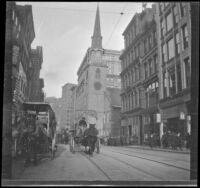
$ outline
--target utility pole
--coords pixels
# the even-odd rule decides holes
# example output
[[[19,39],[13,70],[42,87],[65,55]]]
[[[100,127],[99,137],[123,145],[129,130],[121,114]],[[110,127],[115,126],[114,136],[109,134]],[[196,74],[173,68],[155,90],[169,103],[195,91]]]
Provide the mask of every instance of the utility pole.
[[[5,50],[4,71],[4,82],[3,103],[3,129],[2,142],[3,140],[2,147],[2,178],[5,179],[11,179],[12,177],[12,129],[11,125],[12,121],[12,73],[12,54],[13,42],[12,38],[13,34],[12,11],[13,11],[15,6],[15,2],[7,2],[6,7],[6,23],[5,44]]]

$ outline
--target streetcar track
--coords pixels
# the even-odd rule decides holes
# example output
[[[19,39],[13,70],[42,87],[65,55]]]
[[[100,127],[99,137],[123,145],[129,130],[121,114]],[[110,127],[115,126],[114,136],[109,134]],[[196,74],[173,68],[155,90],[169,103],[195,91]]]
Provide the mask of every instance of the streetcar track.
[[[161,180],[165,180],[161,177],[156,175],[150,174],[152,173],[147,172],[144,170],[142,170],[142,169],[135,166],[122,160],[115,158],[112,157],[114,156],[111,156],[104,154],[101,153],[101,155],[105,156],[109,158],[115,159],[115,160],[120,162],[130,167],[130,166],[135,169],[136,169],[141,172],[149,175],[155,178],[157,178]],[[112,180],[99,166],[89,157],[85,154],[84,155],[81,151],[80,153],[85,156],[86,156],[89,161],[90,159],[90,163],[91,162],[105,175],[108,179],[112,181]]]
[[[124,155],[126,155],[132,157],[143,159],[149,161],[151,161],[157,163],[164,164],[164,165],[173,167],[179,169],[187,171],[190,171],[190,169],[185,168],[176,166],[168,163],[163,162],[150,159],[138,156],[128,154],[114,151],[113,150],[109,150],[110,152],[117,153]]]
[[[102,154],[100,155],[103,155],[113,159],[115,159],[115,160],[127,165],[127,166],[131,166],[133,168],[138,170],[139,171],[149,175],[157,178],[162,180],[166,180],[161,177],[156,175],[153,175],[153,174],[141,169],[142,168],[139,168],[131,164],[117,158],[113,158],[113,156],[108,155],[100,153]]]
[[[80,151],[81,155],[85,156],[91,163],[101,171],[104,175],[105,176],[111,181],[113,181],[107,173],[106,172],[105,173],[103,169],[99,167],[100,166],[96,164],[91,158],[81,151],[81,153]]]
[[[147,155],[151,156],[160,157],[172,160],[177,160],[185,162],[189,162],[187,160],[179,159],[170,157],[160,156],[152,154],[145,153],[136,151],[134,149],[134,151],[126,149],[124,149],[122,148],[123,151],[127,151],[136,153],[141,154]],[[129,148],[131,147],[126,147]],[[120,149],[121,149],[121,148],[120,147]]]

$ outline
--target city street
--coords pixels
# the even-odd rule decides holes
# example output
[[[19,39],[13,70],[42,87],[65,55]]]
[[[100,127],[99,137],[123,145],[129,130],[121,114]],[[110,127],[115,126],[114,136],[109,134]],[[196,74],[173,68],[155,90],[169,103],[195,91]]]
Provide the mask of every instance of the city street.
[[[36,166],[32,166],[24,168],[20,173],[14,174],[13,179],[28,180],[54,180],[77,181],[162,181],[189,180],[190,174],[190,154],[147,150],[130,148],[131,147],[120,147],[102,146],[100,154],[94,153],[93,157],[87,155],[82,151],[78,151],[73,154],[69,151],[69,145],[60,145],[56,155],[55,159],[44,159]]]

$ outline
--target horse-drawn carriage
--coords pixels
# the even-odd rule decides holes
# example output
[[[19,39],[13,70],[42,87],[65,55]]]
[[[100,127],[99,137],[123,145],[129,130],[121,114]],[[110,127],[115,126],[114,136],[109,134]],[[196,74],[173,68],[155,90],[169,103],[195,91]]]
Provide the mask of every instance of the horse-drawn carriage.
[[[85,148],[85,152],[92,155],[92,153],[96,150],[97,153],[100,153],[100,140],[98,136],[98,131],[95,127],[95,123],[96,124],[93,120],[93,123],[90,119],[87,124],[85,118],[82,118],[79,122],[79,123],[75,125],[75,129],[71,130],[70,131],[70,151],[73,153],[75,153],[75,151],[82,151],[82,148],[80,147],[84,146]]]
[[[33,152],[36,159],[42,158],[45,157],[51,157],[52,160],[55,156],[55,153],[57,148],[56,143],[56,121],[55,114],[50,105],[51,104],[39,102],[24,102],[23,105],[24,127],[26,131],[21,133],[22,137],[20,140],[21,140],[22,147],[26,154],[30,156],[31,154],[29,153]]]

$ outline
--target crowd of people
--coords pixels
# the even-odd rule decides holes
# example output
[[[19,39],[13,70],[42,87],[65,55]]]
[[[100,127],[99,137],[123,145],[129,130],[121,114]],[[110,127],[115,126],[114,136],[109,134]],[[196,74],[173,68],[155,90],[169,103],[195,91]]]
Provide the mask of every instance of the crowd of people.
[[[144,140],[143,145],[146,145],[150,147],[150,148],[157,147],[161,147],[171,149],[178,149],[182,150],[184,148],[190,149],[190,134],[188,133],[185,134],[187,135],[182,135],[182,134],[169,131],[168,131],[164,133],[161,139],[160,138],[159,134],[152,133],[146,134]],[[134,145],[138,145],[139,143],[139,139],[137,135],[133,135],[135,136],[128,136],[130,137],[125,136],[111,137],[112,136],[102,138],[100,141],[101,141],[101,144],[111,146],[119,146]]]
[[[163,134],[162,139],[162,144],[163,148],[180,149],[181,151],[183,147],[188,148],[186,149],[190,149],[190,135],[191,134],[187,133],[184,135],[179,133],[179,132],[177,133],[169,131],[167,131],[167,132]]]
[[[138,144],[138,136],[136,135],[128,137],[124,136],[112,137],[111,136],[102,138],[103,139],[100,139],[101,144],[111,146],[116,146],[131,145]]]

